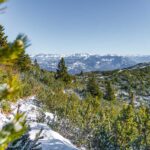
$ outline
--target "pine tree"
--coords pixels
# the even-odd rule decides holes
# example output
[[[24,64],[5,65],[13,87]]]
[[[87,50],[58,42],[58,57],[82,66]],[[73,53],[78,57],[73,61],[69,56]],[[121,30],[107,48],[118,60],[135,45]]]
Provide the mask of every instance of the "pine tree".
[[[110,101],[115,100],[116,99],[115,94],[115,92],[110,81],[107,81],[106,84],[106,94],[105,99],[106,99]]]
[[[30,69],[31,65],[31,61],[29,55],[25,53],[25,48],[29,47],[30,45],[29,41],[26,35],[21,34],[17,36],[16,41],[18,41],[18,45],[20,40],[21,42],[22,40],[24,47],[24,48],[20,54],[19,55],[17,59],[16,60],[15,64],[21,71],[25,71]]]
[[[36,68],[40,68],[39,64],[38,63],[36,58],[34,61],[34,65]]]
[[[116,120],[115,125],[114,123],[116,136],[115,138],[116,140],[116,145],[120,146],[119,147],[119,149],[132,149],[131,146],[132,146],[131,144],[132,142],[133,144],[139,135],[136,121],[135,117],[136,119],[136,112],[133,106],[129,104],[130,105],[124,106],[124,107],[120,113],[117,119]]]
[[[84,74],[82,70],[81,70],[80,74],[78,75],[83,76],[83,74]]]
[[[4,125],[2,129],[0,131],[0,150],[4,150],[8,148],[8,144],[9,146],[11,142],[18,139],[20,137],[27,131],[27,128],[25,119],[24,114],[21,114],[17,113],[14,117],[14,119],[10,122]],[[20,126],[18,131],[16,128],[16,126],[19,124]]]
[[[87,85],[87,92],[91,94],[93,97],[97,97],[101,98],[103,94],[102,93],[99,88],[99,85],[98,85],[94,76],[90,77],[92,78],[89,78]]]
[[[4,32],[4,28],[1,24],[0,27],[0,48],[5,47],[8,45],[7,38],[7,37]]]
[[[2,64],[9,65],[9,66],[14,64],[16,60],[20,55],[22,53],[23,53],[24,50],[25,52],[24,47],[24,42],[20,39],[16,39],[13,43],[9,43],[6,47],[0,47],[0,59],[1,57],[0,62]]]
[[[5,71],[6,68],[6,73],[7,72],[12,70],[12,65],[15,59],[17,59],[19,54],[21,53],[24,48],[23,42],[18,40],[15,40],[13,43],[9,44],[8,44],[7,40],[7,36],[5,36],[4,30],[3,26],[0,25],[0,63],[2,66],[2,69],[0,66],[0,74],[5,72]],[[26,126],[24,114],[19,114],[17,113],[12,121],[4,125],[0,131],[0,149],[2,150],[7,149],[9,144],[14,140],[18,138],[25,133],[27,128]],[[12,73],[10,77],[6,75],[5,76],[4,78],[7,78],[7,80],[3,80],[3,78],[0,78],[1,87],[2,85],[4,88],[4,92],[3,89],[0,93],[0,98],[2,94],[6,95],[2,98],[6,99],[11,96],[15,97],[14,96],[14,92],[15,94],[17,89],[16,81],[19,81],[19,79],[13,76],[15,75],[13,74]],[[0,0],[0,5],[1,6],[1,4],[7,1],[8,0]],[[1,7],[0,8],[0,14],[4,9],[4,7]],[[10,66],[9,67],[9,70],[7,70],[8,68],[4,66]],[[16,128],[19,124],[19,128],[17,130]],[[5,69],[4,69],[3,67],[5,67]]]
[[[27,53],[26,55],[25,52],[22,52],[19,56],[17,60],[16,59],[16,64],[19,69],[19,70],[24,71],[26,71],[30,69],[31,65],[31,61]]]
[[[133,107],[134,105],[135,99],[135,95],[132,91],[130,94],[130,103]]]
[[[60,79],[65,82],[68,83],[71,81],[71,78],[69,74],[68,75],[67,67],[66,67],[64,58],[61,58],[60,62],[58,64],[58,68],[56,72],[56,77],[55,75],[56,79]]]

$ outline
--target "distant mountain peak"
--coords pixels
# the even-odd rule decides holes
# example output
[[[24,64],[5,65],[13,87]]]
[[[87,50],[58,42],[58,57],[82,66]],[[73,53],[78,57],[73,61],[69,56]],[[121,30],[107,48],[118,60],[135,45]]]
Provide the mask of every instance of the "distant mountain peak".
[[[38,62],[41,67],[42,68],[51,71],[56,71],[57,65],[62,56],[63,57],[64,57],[69,72],[73,74],[80,73],[81,71],[85,72],[96,71],[106,71],[110,70],[127,68],[135,65],[139,63],[148,62],[150,62],[150,57],[149,55],[141,56],[123,56],[111,54],[103,55],[94,54],[82,53],[76,53],[74,54],[69,55],[61,54],[38,54],[34,56],[30,56],[32,60],[37,59]]]

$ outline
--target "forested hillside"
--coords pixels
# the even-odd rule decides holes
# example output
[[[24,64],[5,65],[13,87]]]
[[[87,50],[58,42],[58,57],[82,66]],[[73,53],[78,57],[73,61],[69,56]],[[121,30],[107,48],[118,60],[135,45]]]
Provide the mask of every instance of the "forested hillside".
[[[118,100],[124,100],[128,102],[134,97],[134,101],[136,105],[139,105],[141,103],[145,103],[149,104],[150,102],[149,100],[150,96],[149,90],[150,80],[150,68],[149,63],[144,63],[132,67],[120,70],[109,71],[101,72],[84,73],[82,76],[79,76],[79,80],[87,80],[90,76],[94,76],[96,79],[100,88],[100,90],[105,94],[103,95],[107,94],[107,83],[109,82],[111,85],[115,95]]]
[[[3,56],[3,61],[1,61],[1,87],[2,91],[1,98],[1,109],[6,113],[10,113],[9,105],[11,101],[17,101],[17,99],[35,95],[41,102],[44,106],[44,109],[49,111],[56,115],[58,120],[54,123],[49,125],[56,131],[57,131],[69,139],[80,148],[83,147],[87,149],[148,149],[150,142],[149,123],[150,125],[150,113],[149,108],[146,104],[135,105],[135,101],[134,94],[138,92],[136,87],[140,81],[143,81],[144,86],[148,85],[149,71],[149,67],[141,69],[108,72],[96,73],[81,73],[80,75],[76,76],[69,75],[63,57],[59,63],[57,73],[41,70],[36,60],[32,64],[28,56],[24,50],[23,45],[28,45],[26,36],[18,36],[13,44],[19,44],[21,52],[11,59],[10,60],[11,53],[5,54],[2,47],[1,52],[1,56]],[[127,101],[118,95],[116,95],[118,87],[119,91],[130,90],[125,85],[131,87],[131,97],[127,97]],[[11,138],[6,142],[10,142],[13,138],[11,133]],[[18,53],[20,51],[16,48],[15,49]],[[8,46],[5,50],[9,50]],[[9,55],[9,59],[5,59],[8,57]],[[135,82],[136,86],[134,86]],[[3,134],[3,128],[2,133]]]
[[[80,149],[95,150],[142,150],[150,150],[150,109],[149,105],[150,71],[150,67],[148,66],[141,68],[118,70],[107,72],[94,72],[84,73],[82,72],[78,75],[70,75],[66,66],[64,58],[59,61],[56,72],[50,72],[40,68],[37,60],[31,61],[29,56],[26,53],[26,49],[30,44],[30,43],[26,35],[18,35],[13,42],[9,42],[5,32],[4,27],[0,24],[0,109],[2,114],[9,115],[11,112],[11,105],[16,103],[21,98],[25,100],[30,96],[34,96],[38,100],[36,103],[41,106],[42,110],[50,112],[56,117],[56,121],[47,123],[47,126],[58,132],[62,135],[67,138]],[[19,147],[18,149],[22,149],[22,147],[15,144],[32,128],[26,124],[27,118],[19,110],[21,106],[18,104],[18,110],[11,121],[3,126],[0,131],[0,150],[8,149],[15,150]],[[32,143],[32,147],[37,146],[38,136],[35,141],[30,142],[24,141],[26,147]],[[42,119],[38,119],[39,123],[43,123]]]

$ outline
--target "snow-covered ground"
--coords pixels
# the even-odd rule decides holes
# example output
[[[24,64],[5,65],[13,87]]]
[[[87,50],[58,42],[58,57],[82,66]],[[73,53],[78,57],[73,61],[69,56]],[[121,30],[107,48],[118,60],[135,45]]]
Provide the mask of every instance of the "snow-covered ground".
[[[77,148],[67,139],[62,136],[58,133],[52,130],[47,124],[48,123],[56,120],[53,114],[49,112],[44,112],[42,108],[39,104],[35,97],[31,97],[25,100],[20,100],[16,103],[14,104],[12,103],[11,105],[12,113],[8,115],[5,114],[1,112],[0,115],[0,128],[8,122],[9,122],[13,119],[13,115],[17,112],[19,105],[19,112],[24,112],[26,116],[27,120],[27,124],[29,125],[30,129],[29,134],[30,139],[33,140],[36,138],[37,133],[38,133],[41,131],[40,137],[43,137],[39,139],[37,143],[41,143],[38,147],[42,149],[43,150],[77,150]]]
[[[68,140],[63,137],[58,133],[50,129],[46,124],[40,123],[33,123],[30,125],[31,129],[30,133],[30,137],[33,141],[35,139],[36,135],[40,130],[41,128],[43,129],[41,135],[39,135],[45,137],[43,138],[38,141],[42,144],[39,146],[43,149],[41,150],[77,150],[77,148]]]

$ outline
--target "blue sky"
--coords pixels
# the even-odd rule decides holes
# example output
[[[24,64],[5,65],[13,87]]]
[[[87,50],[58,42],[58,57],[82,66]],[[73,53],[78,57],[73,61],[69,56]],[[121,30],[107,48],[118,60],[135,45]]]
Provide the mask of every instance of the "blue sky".
[[[107,54],[120,54],[124,55],[139,54],[150,54],[150,0],[9,0],[9,2],[5,4],[8,7],[5,14],[0,14],[0,23],[5,26],[6,32],[9,37],[11,41],[16,37],[18,33],[24,33],[28,36],[31,41],[32,46],[26,51],[31,54],[42,53],[52,53],[63,54],[80,53]]]

